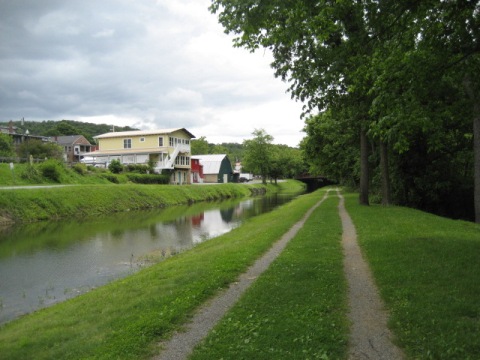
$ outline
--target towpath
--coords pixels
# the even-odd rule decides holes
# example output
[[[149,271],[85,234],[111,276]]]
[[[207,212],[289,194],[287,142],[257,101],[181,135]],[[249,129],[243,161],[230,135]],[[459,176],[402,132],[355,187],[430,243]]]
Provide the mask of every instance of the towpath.
[[[376,360],[387,359],[392,360],[403,359],[403,354],[391,341],[392,336],[387,327],[387,321],[388,315],[379,296],[368,267],[361,254],[356,238],[355,228],[344,206],[344,198],[337,189],[337,195],[340,199],[339,210],[343,228],[342,243],[344,251],[344,269],[348,284],[349,318],[351,322],[351,327],[349,345],[349,359],[371,359]],[[294,225],[264,256],[259,259],[227,289],[201,307],[188,325],[181,331],[177,332],[167,341],[160,344],[162,351],[152,360],[184,360],[189,356],[193,349],[208,333],[255,280],[259,276],[264,272],[283,250],[291,239],[295,236],[313,212],[329,195],[329,190],[323,198],[310,209],[301,220]]]

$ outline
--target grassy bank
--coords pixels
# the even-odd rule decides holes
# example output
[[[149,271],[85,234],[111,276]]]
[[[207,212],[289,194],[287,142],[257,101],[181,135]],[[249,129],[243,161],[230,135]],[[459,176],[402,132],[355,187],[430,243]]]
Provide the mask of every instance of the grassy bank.
[[[117,281],[65,302],[23,317],[0,328],[0,359],[85,359],[147,359],[152,355],[156,342],[167,337],[170,332],[186,321],[196,307],[231,282],[290,228],[321,196],[316,193],[303,196],[271,212],[248,220],[241,226],[224,235],[205,242],[190,250],[145,269],[130,277]]]
[[[333,194],[318,207],[303,227],[282,253],[253,285],[196,350],[191,358],[196,360],[205,359],[341,359],[345,357],[347,347],[348,323],[346,316],[346,283],[343,276],[343,270],[341,240],[341,225],[337,210],[338,198]]]
[[[411,359],[478,359],[480,352],[480,226],[472,223],[451,220],[407,208],[374,206],[366,207],[358,206],[358,194],[346,196],[347,208],[357,229],[361,246],[371,267],[383,298],[391,312],[390,324],[398,339],[399,344]]]
[[[250,196],[253,188],[264,188],[264,185],[222,184],[211,186],[203,186],[191,185],[185,186],[124,184],[122,185],[81,185],[64,187],[6,190],[0,190],[0,222],[26,222],[74,217],[79,218],[124,211],[156,208],[202,201]],[[302,186],[300,182],[290,181],[276,186],[270,184],[265,187],[267,191],[275,192],[284,188],[300,190]]]

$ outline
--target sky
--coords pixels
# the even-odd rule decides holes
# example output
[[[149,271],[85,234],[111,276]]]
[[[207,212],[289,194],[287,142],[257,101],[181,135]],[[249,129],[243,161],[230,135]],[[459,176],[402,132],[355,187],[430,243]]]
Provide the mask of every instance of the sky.
[[[66,119],[93,123],[135,127],[142,130],[185,128],[198,138],[203,137],[210,143],[234,142],[239,143],[251,138],[254,130],[263,129],[274,138],[273,143],[297,146],[303,137],[302,104],[293,100],[286,91],[289,85],[274,77],[274,71],[270,66],[272,54],[262,49],[252,53],[245,49],[232,47],[232,36],[225,34],[215,15],[208,11],[210,0],[0,0],[0,122],[23,119],[37,121]]]

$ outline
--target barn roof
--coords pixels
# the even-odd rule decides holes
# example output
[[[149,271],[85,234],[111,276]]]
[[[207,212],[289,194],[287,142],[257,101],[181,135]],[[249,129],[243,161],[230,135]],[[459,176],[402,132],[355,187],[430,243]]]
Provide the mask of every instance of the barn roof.
[[[198,159],[203,167],[203,173],[206,174],[218,174],[220,173],[220,169],[222,162],[227,156],[226,154],[215,154],[211,155],[197,155],[190,157],[193,159]]]

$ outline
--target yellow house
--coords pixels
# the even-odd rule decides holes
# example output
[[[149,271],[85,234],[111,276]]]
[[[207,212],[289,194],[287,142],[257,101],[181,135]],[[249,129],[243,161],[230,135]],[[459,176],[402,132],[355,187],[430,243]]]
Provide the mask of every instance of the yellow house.
[[[182,184],[190,182],[190,158],[191,154],[190,145],[190,140],[196,137],[184,128],[177,128],[173,129],[165,129],[142,131],[111,132],[95,136],[99,149],[88,154],[92,158],[92,162],[108,165],[114,158],[124,164],[146,164],[153,161],[155,172],[159,173],[163,170],[169,170],[171,173],[171,183]]]

